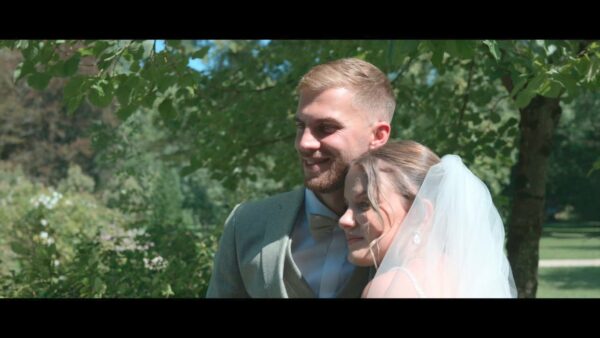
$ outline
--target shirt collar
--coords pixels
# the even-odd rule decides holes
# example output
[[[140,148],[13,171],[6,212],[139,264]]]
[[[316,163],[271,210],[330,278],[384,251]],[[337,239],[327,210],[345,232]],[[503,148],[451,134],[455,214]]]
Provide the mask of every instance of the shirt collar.
[[[337,220],[340,218],[332,211],[320,201],[314,193],[314,192],[307,188],[305,188],[305,203],[307,216],[312,214],[316,214],[328,217]]]

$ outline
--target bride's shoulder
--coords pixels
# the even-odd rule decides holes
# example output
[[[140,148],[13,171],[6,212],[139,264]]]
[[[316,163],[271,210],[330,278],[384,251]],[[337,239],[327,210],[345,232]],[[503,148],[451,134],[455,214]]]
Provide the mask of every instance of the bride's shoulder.
[[[418,296],[414,288],[413,283],[407,273],[401,268],[394,268],[376,276],[373,280],[369,282],[364,291],[362,297],[375,298],[400,298],[405,297],[410,298]]]

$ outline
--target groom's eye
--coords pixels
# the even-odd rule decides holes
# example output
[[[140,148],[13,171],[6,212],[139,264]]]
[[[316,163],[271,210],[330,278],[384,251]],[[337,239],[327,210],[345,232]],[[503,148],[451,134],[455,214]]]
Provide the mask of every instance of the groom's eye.
[[[324,135],[328,135],[333,133],[338,130],[338,127],[331,125],[320,125],[318,129],[319,132]]]

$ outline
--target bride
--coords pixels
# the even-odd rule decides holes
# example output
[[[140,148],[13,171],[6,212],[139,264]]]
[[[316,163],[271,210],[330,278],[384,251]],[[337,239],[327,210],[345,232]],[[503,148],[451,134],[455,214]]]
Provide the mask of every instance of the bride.
[[[340,227],[345,231],[349,250],[349,261],[358,266],[375,266],[378,272],[363,292],[363,297],[372,298],[428,297],[441,298],[501,298],[516,297],[517,293],[509,263],[504,252],[504,230],[502,221],[493,203],[488,188],[462,162],[457,155],[446,155],[441,159],[427,147],[413,141],[391,141],[382,147],[367,153],[353,162],[346,177],[344,194],[348,208],[339,221]]]

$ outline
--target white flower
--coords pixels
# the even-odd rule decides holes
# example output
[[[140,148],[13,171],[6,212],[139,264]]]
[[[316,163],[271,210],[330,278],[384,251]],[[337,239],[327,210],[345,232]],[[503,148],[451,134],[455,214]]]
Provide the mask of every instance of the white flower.
[[[48,221],[46,219],[42,219],[40,222],[41,225],[45,227],[46,226],[48,225]]]
[[[54,260],[53,263],[54,267],[58,267],[60,265],[60,261],[58,260]]]
[[[41,194],[34,198],[30,199],[30,203],[32,203],[36,208],[41,204],[46,208],[50,210],[54,208],[63,196],[63,195],[55,191],[49,196],[45,195],[46,194]]]
[[[48,237],[48,233],[44,231],[40,232],[40,237],[43,239],[47,239]]]
[[[155,271],[159,271],[163,270],[167,267],[168,263],[168,261],[163,258],[159,255],[154,258],[150,260],[147,258],[143,258],[144,264],[147,269]]]

